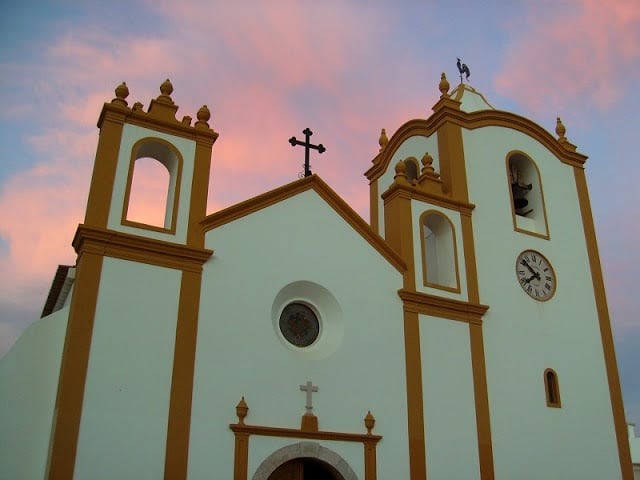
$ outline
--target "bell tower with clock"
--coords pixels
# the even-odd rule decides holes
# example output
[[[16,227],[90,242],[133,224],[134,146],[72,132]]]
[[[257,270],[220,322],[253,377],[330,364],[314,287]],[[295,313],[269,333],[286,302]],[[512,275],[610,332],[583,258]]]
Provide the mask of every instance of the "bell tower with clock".
[[[411,473],[418,478],[448,466],[448,472],[459,478],[524,478],[522,471],[535,471],[535,465],[548,465],[559,478],[576,476],[575,458],[602,457],[600,466],[585,465],[584,478],[631,478],[625,421],[606,300],[584,170],[586,158],[567,140],[565,127],[558,117],[555,136],[526,118],[494,109],[479,91],[462,81],[452,92],[444,73],[438,88],[441,94],[429,118],[408,121],[389,137],[382,129],[379,152],[366,174],[370,184],[371,226],[402,255],[409,266],[399,293],[404,305],[405,352],[407,360],[407,401],[412,458]],[[456,453],[475,462],[458,462],[440,446],[444,444],[457,444]],[[513,430],[522,432],[514,442]]]

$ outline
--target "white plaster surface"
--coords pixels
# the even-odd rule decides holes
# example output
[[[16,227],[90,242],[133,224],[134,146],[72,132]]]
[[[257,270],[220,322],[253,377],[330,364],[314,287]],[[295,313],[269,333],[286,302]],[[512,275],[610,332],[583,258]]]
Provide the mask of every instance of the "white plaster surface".
[[[486,100],[481,93],[477,91],[468,85],[464,84],[460,84],[451,92],[450,96],[455,99],[459,89],[464,89],[460,100],[461,104],[461,110],[467,112],[472,112],[482,110],[494,109]]]
[[[120,478],[157,479],[163,476],[173,357],[181,271],[110,258],[104,258],[86,382],[74,478],[92,480]]]
[[[0,480],[27,480],[44,478],[48,452],[51,427],[57,392],[59,371],[69,308],[65,307],[30,325],[0,362]]]
[[[425,431],[427,477],[431,479],[480,479],[478,455],[475,407],[469,333],[469,327],[467,323],[423,315],[419,317],[420,325]]]
[[[245,423],[299,429],[301,416],[305,411],[305,394],[298,386],[309,380],[320,389],[313,396],[313,406],[321,430],[357,433],[366,433],[363,420],[369,409],[376,418],[375,433],[385,436],[378,446],[378,478],[408,478],[408,443],[406,425],[406,397],[402,305],[397,293],[402,276],[364,239],[313,191],[308,191],[208,232],[205,246],[215,249],[215,255],[204,265],[193,403],[189,466],[190,479],[205,479],[215,471],[220,478],[232,478],[234,437],[227,425],[237,422],[235,406],[243,395],[250,409]],[[335,351],[321,358],[304,358],[284,345],[275,331],[272,316],[273,301],[286,285],[303,280],[322,286],[335,298],[342,313],[344,326],[343,338]],[[250,438],[250,473],[274,450],[295,441],[291,439],[256,439]],[[361,479],[363,451],[362,444],[328,446],[347,460]]]
[[[130,124],[124,124],[118,159],[108,222],[108,228],[115,230],[162,240],[182,243],[186,242],[186,237],[195,152],[195,142],[182,138]],[[151,230],[143,229],[121,224],[125,192],[126,188],[133,145],[142,138],[160,138],[170,143],[182,154],[183,162],[177,217],[176,230],[175,235]]]
[[[471,202],[476,204],[473,220],[481,302],[490,306],[483,327],[496,478],[539,479],[538,466],[543,465],[558,478],[614,479],[620,476],[610,401],[588,257],[572,167],[563,164],[533,138],[505,128],[489,127],[463,133]],[[543,185],[551,240],[546,240],[514,231],[513,227],[505,160],[510,150],[522,150],[534,159],[539,167]],[[515,278],[515,258],[524,249],[535,249],[545,255],[555,268],[557,279],[556,295],[548,302],[536,302],[523,292]],[[562,409],[546,407],[543,373],[546,368],[553,368],[558,374]]]

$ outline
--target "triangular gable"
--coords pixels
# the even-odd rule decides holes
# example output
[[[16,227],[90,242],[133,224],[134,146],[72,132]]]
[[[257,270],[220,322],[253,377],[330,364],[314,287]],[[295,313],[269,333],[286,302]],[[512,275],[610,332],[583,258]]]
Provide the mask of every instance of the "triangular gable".
[[[382,237],[375,233],[368,223],[364,220],[333,190],[318,176],[314,174],[244,201],[217,212],[206,217],[201,223],[205,232],[253,213],[309,190],[313,190],[339,215],[357,232],[368,242],[392,265],[401,273],[406,270],[406,263],[386,242]]]

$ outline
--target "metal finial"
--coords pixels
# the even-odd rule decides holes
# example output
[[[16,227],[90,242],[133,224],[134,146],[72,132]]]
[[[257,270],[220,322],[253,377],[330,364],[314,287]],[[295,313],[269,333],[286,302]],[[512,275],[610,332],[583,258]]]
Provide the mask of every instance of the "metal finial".
[[[313,133],[309,128],[305,128],[302,133],[305,135],[305,142],[296,139],[295,135],[288,140],[291,146],[301,145],[305,147],[305,151],[304,176],[307,177],[312,175],[309,160],[309,149],[315,149],[321,154],[327,150],[322,144],[314,145],[310,143],[310,137]]]

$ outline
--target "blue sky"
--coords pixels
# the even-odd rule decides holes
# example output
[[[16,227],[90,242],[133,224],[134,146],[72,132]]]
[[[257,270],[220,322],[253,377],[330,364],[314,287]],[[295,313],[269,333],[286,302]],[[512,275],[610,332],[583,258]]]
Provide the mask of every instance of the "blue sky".
[[[209,213],[297,178],[301,170],[299,154],[285,141],[309,125],[328,150],[313,163],[316,171],[364,217],[368,219],[368,186],[363,174],[376,152],[380,127],[390,133],[410,118],[426,118],[437,98],[440,73],[444,71],[455,85],[455,57],[460,56],[472,69],[471,83],[497,108],[525,115],[553,133],[556,115],[563,118],[569,140],[590,157],[586,168],[604,272],[628,419],[640,423],[640,327],[638,294],[634,294],[640,263],[638,244],[640,203],[636,194],[640,169],[635,144],[640,98],[634,90],[640,79],[640,5],[636,0],[604,2],[593,0],[464,2],[376,1],[185,1],[99,2],[81,1],[35,2],[30,0],[3,5],[0,27],[0,355],[7,351],[21,332],[39,315],[56,265],[75,262],[70,243],[77,224],[82,221],[97,138],[96,122],[102,103],[111,100],[115,86],[126,80],[132,95],[127,100],[148,103],[164,79],[171,78],[180,115],[193,115],[204,102],[212,111],[211,125],[222,134],[214,147]]]

